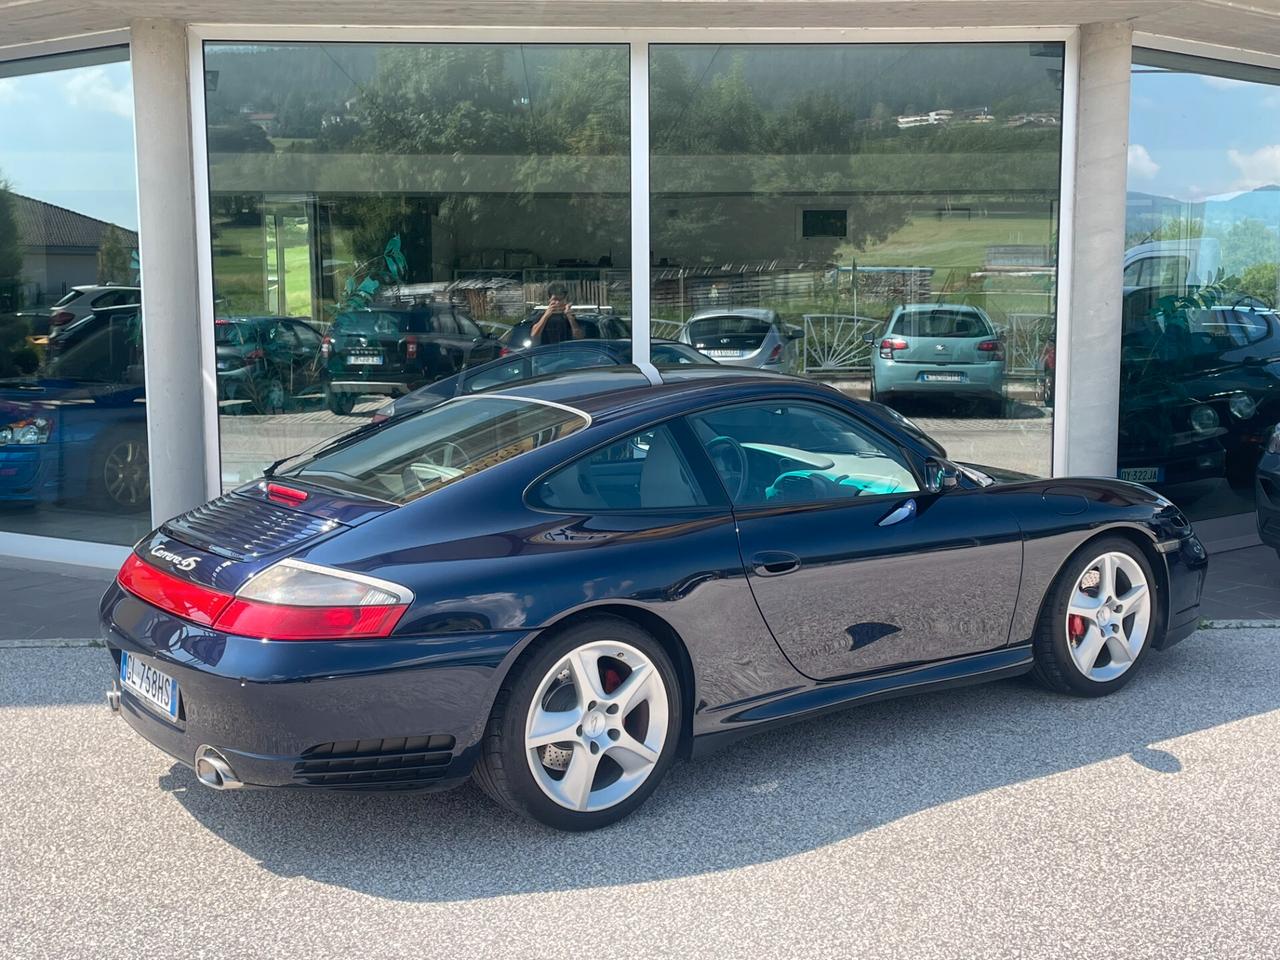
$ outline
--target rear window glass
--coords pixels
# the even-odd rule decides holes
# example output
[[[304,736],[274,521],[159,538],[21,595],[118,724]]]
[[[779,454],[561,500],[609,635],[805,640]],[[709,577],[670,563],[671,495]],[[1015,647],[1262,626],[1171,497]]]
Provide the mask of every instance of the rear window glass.
[[[394,335],[407,332],[426,332],[429,314],[425,312],[406,312],[400,313],[371,311],[367,312],[339,314],[335,319],[333,329],[334,333],[367,336]]]
[[[516,398],[479,396],[460,398],[399,420],[389,421],[385,427],[348,443],[340,443],[278,473],[326,487],[401,504],[435,491],[454,482],[584,428],[589,422],[585,415],[568,408]]]
[[[890,332],[898,336],[942,338],[972,338],[993,336],[994,332],[989,322],[980,313],[970,311],[946,310],[909,311],[899,316]]]
[[[690,335],[695,339],[719,336],[741,336],[745,335],[762,336],[768,333],[771,325],[767,320],[751,317],[729,315],[703,318],[691,321],[688,328]]]
[[[84,295],[84,291],[74,289],[70,291],[54,304],[54,307],[62,307],[70,304],[77,300]]]
[[[246,323],[226,321],[219,321],[214,323],[215,344],[242,345],[254,339],[250,325]]]

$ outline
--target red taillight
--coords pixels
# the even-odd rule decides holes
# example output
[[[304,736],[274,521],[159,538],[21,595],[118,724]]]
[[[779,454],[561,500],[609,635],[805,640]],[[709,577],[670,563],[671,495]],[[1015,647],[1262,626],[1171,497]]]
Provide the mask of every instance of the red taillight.
[[[408,605],[352,606],[298,606],[271,604],[237,598],[233,600],[218,619],[217,628],[233,634],[284,641],[323,640],[386,637],[406,610]]]
[[[322,357],[327,358],[330,356],[333,342],[331,337],[326,336],[322,338],[320,350]]]
[[[371,416],[370,421],[373,424],[378,424],[387,421],[391,416],[380,411],[377,411]]]
[[[513,351],[509,347],[504,346],[499,350],[498,357],[504,357],[510,355]]]
[[[249,351],[244,356],[245,361],[256,361],[264,358],[266,353],[260,348]]]
[[[990,360],[1004,360],[1002,343],[996,340],[981,341],[977,345],[977,350],[981,352],[991,354]]]
[[[132,553],[119,570],[117,581],[126,590],[144,601],[182,618],[204,626],[212,626],[233,598],[229,595],[174,576],[149,565]]]
[[[416,359],[418,352],[418,342],[415,336],[411,335],[405,338],[406,359]]]
[[[275,501],[292,505],[297,505],[308,499],[309,493],[305,491],[274,482],[268,482],[265,487],[268,498]]]
[[[907,341],[899,338],[886,338],[881,341],[880,346],[880,357],[886,359],[893,359],[893,354],[895,350],[907,350],[909,345]]]
[[[783,344],[775,344],[770,353],[765,363],[775,363],[780,361],[783,351]]]
[[[74,319],[74,314],[66,311],[60,311],[51,315],[50,322],[50,326],[60,326],[65,325]]]
[[[281,561],[249,580],[234,596],[181,579],[151,566],[134,553],[126,561],[117,577],[121,586],[144,601],[191,622],[233,634],[268,640],[291,641],[379,638],[389,636],[413,599],[413,593],[396,584],[341,570],[290,560]]]

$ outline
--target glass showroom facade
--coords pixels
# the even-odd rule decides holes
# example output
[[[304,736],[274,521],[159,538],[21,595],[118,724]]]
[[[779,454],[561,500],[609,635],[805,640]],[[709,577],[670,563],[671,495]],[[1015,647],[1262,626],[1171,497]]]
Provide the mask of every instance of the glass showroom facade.
[[[192,44],[192,69],[202,74],[193,131],[202,288],[198,337],[217,462],[211,495],[255,478],[272,462],[376,419],[412,390],[468,393],[574,367],[651,361],[654,366],[711,362],[795,373],[898,409],[939,440],[954,459],[1033,476],[1053,472],[1059,343],[1059,265],[1071,226],[1063,188],[1071,131],[1067,41],[815,43],[533,43],[505,42],[202,41]],[[131,86],[127,47],[0,64],[0,532],[128,545],[149,526],[147,418],[165,415],[145,379]],[[1243,142],[1233,117],[1278,97],[1267,72],[1135,49],[1132,88],[1116,471],[1168,488],[1197,517],[1249,511],[1258,447],[1280,415],[1265,360],[1280,353],[1276,318],[1280,174],[1264,142]]]

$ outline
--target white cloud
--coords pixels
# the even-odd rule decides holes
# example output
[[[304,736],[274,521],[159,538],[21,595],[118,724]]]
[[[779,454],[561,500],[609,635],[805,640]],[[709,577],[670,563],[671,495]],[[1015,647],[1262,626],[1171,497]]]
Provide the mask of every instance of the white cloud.
[[[1135,177],[1143,179],[1152,179],[1160,169],[1160,165],[1154,161],[1147,149],[1139,144],[1131,144],[1128,148],[1127,166],[1129,175]]]
[[[1228,159],[1241,175],[1232,188],[1239,190],[1249,190],[1268,185],[1280,184],[1280,144],[1270,144],[1248,153],[1232,148],[1227,151]]]
[[[92,67],[75,72],[65,80],[63,86],[69,102],[74,106],[106,111],[126,118],[133,118],[133,101],[131,81],[127,79],[117,86],[102,67]]]
[[[1212,88],[1219,90],[1228,90],[1253,85],[1246,81],[1230,78],[1215,76],[1202,75],[1201,79],[1204,83]]]
[[[29,95],[20,88],[16,78],[0,78],[0,104],[12,104],[31,99]]]

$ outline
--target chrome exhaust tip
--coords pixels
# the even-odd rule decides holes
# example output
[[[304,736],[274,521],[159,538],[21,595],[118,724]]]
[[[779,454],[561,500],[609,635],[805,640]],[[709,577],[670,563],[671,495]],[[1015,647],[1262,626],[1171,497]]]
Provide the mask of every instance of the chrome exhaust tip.
[[[241,788],[243,784],[235,775],[228,761],[214,748],[206,744],[197,749],[195,756],[195,770],[197,778],[201,783],[215,790],[229,790]]]
[[[120,701],[121,693],[118,681],[113,680],[111,688],[106,693],[106,700],[107,704],[112,711],[118,713],[120,709]]]

